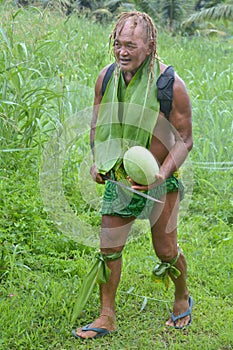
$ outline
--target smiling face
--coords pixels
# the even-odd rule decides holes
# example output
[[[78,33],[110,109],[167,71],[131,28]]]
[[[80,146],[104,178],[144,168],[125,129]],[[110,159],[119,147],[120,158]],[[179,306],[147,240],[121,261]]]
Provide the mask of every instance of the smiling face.
[[[114,52],[115,58],[120,67],[123,72],[130,72],[134,74],[144,61],[151,53],[151,46],[149,41],[145,33],[142,23],[138,23],[135,28],[135,26],[132,21],[133,20],[128,19],[120,31],[117,31],[114,40]]]

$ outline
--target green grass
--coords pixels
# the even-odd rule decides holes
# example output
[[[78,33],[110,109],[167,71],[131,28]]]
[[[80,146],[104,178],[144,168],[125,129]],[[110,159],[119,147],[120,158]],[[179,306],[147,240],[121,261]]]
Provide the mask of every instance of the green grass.
[[[194,148],[190,156],[191,166],[193,170],[193,198],[185,209],[179,224],[179,239],[188,261],[188,285],[194,300],[193,321],[192,326],[183,331],[165,328],[165,323],[172,308],[173,286],[166,293],[162,286],[154,283],[151,278],[151,272],[156,262],[147,225],[140,221],[133,230],[132,238],[125,247],[123,271],[117,299],[118,335],[87,342],[76,341],[71,335],[71,328],[90,323],[98,315],[99,304],[97,287],[82,316],[75,325],[71,324],[72,310],[84,276],[93,260],[96,249],[80,244],[80,238],[72,240],[69,231],[71,222],[60,223],[59,218],[48,215],[41,185],[41,168],[53,164],[52,156],[58,150],[61,158],[55,159],[60,167],[59,181],[65,205],[71,215],[71,220],[77,220],[98,233],[100,218],[98,212],[99,200],[95,201],[96,192],[100,197],[103,189],[86,186],[85,177],[82,173],[88,148],[87,123],[90,113],[82,114],[83,109],[92,105],[94,84],[99,71],[109,62],[107,41],[110,27],[103,27],[74,16],[68,19],[55,13],[33,9],[15,11],[8,1],[6,7],[1,9],[0,54],[0,135],[1,139],[0,160],[0,311],[1,317],[0,350],[27,350],[50,349],[57,350],[80,349],[162,349],[224,350],[233,348],[233,310],[232,306],[233,280],[233,254],[232,225],[233,221],[232,120],[232,41],[220,39],[173,37],[161,31],[159,38],[159,53],[166,63],[174,65],[176,70],[185,81],[192,100],[193,108]],[[57,168],[53,169],[46,179],[55,178]],[[72,133],[72,126],[77,127],[79,138]],[[53,135],[58,135],[61,142],[57,143]],[[41,160],[46,153],[46,163]],[[85,199],[82,192],[86,188]]]

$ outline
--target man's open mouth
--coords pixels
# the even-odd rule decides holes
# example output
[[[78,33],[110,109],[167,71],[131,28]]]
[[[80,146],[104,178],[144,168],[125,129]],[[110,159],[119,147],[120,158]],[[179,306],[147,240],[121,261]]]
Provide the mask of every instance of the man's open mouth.
[[[119,62],[122,64],[126,64],[130,62],[132,60],[128,59],[119,59]]]

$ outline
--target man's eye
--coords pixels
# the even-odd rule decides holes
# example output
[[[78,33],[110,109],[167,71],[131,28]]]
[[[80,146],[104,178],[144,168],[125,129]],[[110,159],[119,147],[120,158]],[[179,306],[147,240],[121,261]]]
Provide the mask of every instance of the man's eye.
[[[131,49],[135,49],[137,47],[135,45],[129,44],[128,43],[127,48]]]

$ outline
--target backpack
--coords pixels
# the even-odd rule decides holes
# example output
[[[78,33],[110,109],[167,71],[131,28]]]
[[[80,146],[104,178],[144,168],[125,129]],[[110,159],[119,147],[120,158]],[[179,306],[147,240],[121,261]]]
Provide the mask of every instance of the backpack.
[[[173,93],[174,77],[174,70],[173,66],[168,66],[165,70],[159,77],[157,80],[156,84],[158,89],[158,93],[157,98],[160,104],[160,111],[163,112],[167,119],[169,119],[169,115],[172,108]],[[115,63],[112,63],[109,67],[103,79],[102,86],[102,96],[104,95],[108,82],[110,79],[115,68]]]

